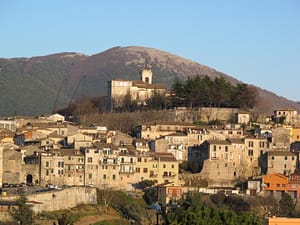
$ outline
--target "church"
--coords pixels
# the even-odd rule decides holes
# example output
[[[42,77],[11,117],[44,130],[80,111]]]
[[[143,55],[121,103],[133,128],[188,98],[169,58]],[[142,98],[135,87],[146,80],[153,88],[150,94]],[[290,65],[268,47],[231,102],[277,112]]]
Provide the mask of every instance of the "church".
[[[122,106],[124,101],[125,97],[129,95],[132,101],[136,101],[138,105],[144,105],[146,104],[145,100],[151,97],[155,92],[162,94],[166,93],[166,89],[164,85],[160,84],[153,84],[153,77],[152,73],[151,66],[146,63],[143,68],[140,72],[140,80],[131,80],[117,79],[108,81],[107,95],[108,99],[108,107],[111,109],[117,108]]]

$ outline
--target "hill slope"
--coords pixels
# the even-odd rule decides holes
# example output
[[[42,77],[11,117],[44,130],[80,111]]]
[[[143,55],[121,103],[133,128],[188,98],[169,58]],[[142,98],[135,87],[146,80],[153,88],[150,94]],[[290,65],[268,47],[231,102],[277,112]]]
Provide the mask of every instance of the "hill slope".
[[[181,57],[162,51],[150,48],[138,47],[115,47],[101,53],[90,56],[77,53],[61,53],[52,55],[29,58],[0,59],[0,102],[2,106],[0,109],[0,115],[8,116],[13,114],[26,115],[32,115],[49,114],[55,109],[67,106],[71,102],[79,97],[100,96],[106,95],[107,81],[116,78],[135,79],[139,79],[139,71],[146,58],[152,65],[154,83],[163,83],[170,87],[176,77],[184,78],[189,76],[198,75],[207,75],[212,78],[222,76],[234,83],[241,82],[232,77],[208,67]],[[300,105],[294,102],[276,95],[268,91],[259,88],[260,100],[255,110],[269,113],[276,108],[287,107],[294,108],[300,111]]]

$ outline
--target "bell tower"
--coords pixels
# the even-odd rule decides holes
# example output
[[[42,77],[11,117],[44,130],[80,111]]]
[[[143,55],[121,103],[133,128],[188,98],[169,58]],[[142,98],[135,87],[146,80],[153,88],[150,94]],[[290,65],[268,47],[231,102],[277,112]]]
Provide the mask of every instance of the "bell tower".
[[[152,84],[152,72],[151,67],[147,62],[147,60],[146,60],[142,70],[140,71],[141,79],[144,82],[148,84]]]

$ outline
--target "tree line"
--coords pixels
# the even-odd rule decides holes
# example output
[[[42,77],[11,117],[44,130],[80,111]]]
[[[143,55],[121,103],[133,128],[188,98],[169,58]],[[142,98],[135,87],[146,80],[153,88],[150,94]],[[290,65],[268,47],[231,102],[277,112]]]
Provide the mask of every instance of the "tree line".
[[[223,77],[217,77],[213,80],[207,76],[202,77],[198,75],[199,76],[190,77],[185,80],[176,79],[172,87],[173,102],[173,106],[201,107],[226,107],[237,108],[252,109],[255,105],[257,101],[257,95],[258,97],[257,89],[244,83],[240,83],[233,85]]]

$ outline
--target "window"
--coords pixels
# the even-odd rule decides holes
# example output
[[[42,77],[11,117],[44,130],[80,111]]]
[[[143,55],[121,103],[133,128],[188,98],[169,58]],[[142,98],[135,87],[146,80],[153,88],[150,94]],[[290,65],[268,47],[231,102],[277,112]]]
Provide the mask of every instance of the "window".
[[[294,156],[293,155],[291,159],[294,160]]]
[[[46,176],[50,175],[49,174],[49,170],[46,170]]]
[[[136,160],[139,162],[143,161],[142,160],[140,157]]]
[[[137,173],[140,173],[140,168],[137,167],[136,170]]]
[[[49,167],[49,162],[47,161],[46,160],[45,167]]]
[[[90,179],[92,179],[92,174],[89,174],[88,177]]]
[[[88,157],[88,163],[92,163],[93,162],[93,158],[92,157]]]
[[[216,151],[216,145],[214,145],[213,148],[214,151]]]
[[[171,168],[174,168],[174,164],[173,165],[172,163]]]
[[[253,147],[253,141],[249,141],[248,146],[249,147]]]
[[[248,156],[253,156],[253,150],[249,149],[248,152]]]
[[[148,172],[148,168],[143,168],[143,172],[146,173]]]
[[[273,160],[276,158],[273,156],[270,158]]]
[[[130,158],[130,163],[133,163],[133,158]]]
[[[124,163],[124,158],[121,158],[121,163]]]
[[[166,166],[167,165],[163,164],[163,168],[166,168]]]
[[[114,173],[112,176],[113,181],[114,180],[116,179],[116,175]]]
[[[260,148],[264,148],[265,143],[264,142],[260,142],[259,144]]]
[[[225,146],[225,152],[228,152],[228,146]]]
[[[224,166],[227,167],[227,163],[226,162]]]
[[[287,160],[289,158],[286,156],[285,155],[284,160]]]
[[[106,174],[104,174],[103,177],[103,179],[106,179]]]

